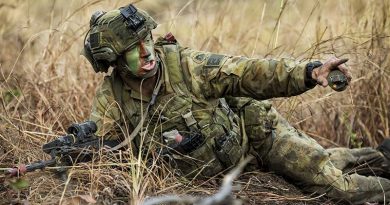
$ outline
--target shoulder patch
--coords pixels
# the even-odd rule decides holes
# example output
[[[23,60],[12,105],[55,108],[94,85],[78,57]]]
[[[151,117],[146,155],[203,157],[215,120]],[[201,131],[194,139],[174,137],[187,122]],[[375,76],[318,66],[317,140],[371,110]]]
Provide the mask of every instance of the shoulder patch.
[[[199,64],[203,63],[206,58],[206,54],[202,53],[197,53],[199,54],[196,54],[193,56],[193,60],[197,63]]]
[[[207,61],[205,65],[205,67],[218,67],[221,65],[222,59],[226,56],[222,55],[216,54],[211,54]]]

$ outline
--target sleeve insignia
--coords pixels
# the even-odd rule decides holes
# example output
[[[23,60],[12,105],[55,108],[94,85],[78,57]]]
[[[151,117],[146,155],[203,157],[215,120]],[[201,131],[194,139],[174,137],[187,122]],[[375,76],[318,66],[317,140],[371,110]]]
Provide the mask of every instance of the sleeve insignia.
[[[199,64],[203,63],[206,58],[206,54],[202,53],[199,53],[195,55],[194,54],[193,59],[194,61]]]
[[[211,54],[206,63],[205,67],[219,67],[221,65],[222,61],[222,59],[226,56],[217,54]]]

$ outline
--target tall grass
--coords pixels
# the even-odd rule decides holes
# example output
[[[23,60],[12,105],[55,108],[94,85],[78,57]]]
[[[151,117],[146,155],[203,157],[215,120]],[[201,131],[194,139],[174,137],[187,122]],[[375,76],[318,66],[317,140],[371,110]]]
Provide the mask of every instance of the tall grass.
[[[258,58],[272,58],[291,57],[300,60],[325,59],[330,56],[349,58],[348,65],[351,69],[354,79],[346,91],[337,93],[328,88],[317,88],[297,97],[273,99],[275,107],[296,127],[308,133],[326,147],[341,146],[353,147],[375,146],[390,135],[390,95],[389,75],[390,67],[390,3],[385,0],[370,1],[358,0],[303,1],[291,0],[268,1],[264,0],[227,1],[217,0],[213,1],[199,0],[188,1],[146,0],[137,2],[137,6],[148,11],[161,24],[154,32],[155,37],[171,31],[183,46],[231,55],[242,55]],[[95,74],[85,59],[79,55],[88,26],[90,16],[96,9],[109,10],[128,4],[128,1],[88,0],[75,1],[55,0],[0,1],[0,103],[0,167],[7,167],[17,163],[27,163],[48,157],[41,152],[41,145],[64,133],[70,123],[83,121],[88,117],[95,90],[103,78],[103,74]],[[186,184],[184,179],[176,180],[170,171],[155,162],[147,166],[138,157],[123,153],[129,160],[130,165],[122,166],[118,163],[119,169],[112,169],[107,165],[112,159],[100,159],[101,164],[84,164],[72,169],[70,181],[61,181],[53,175],[37,173],[30,174],[31,185],[29,189],[16,192],[0,191],[4,199],[26,200],[36,203],[57,203],[69,197],[87,193],[108,203],[119,200],[137,203],[147,195],[171,192],[179,193],[197,191],[196,187],[179,188]]]

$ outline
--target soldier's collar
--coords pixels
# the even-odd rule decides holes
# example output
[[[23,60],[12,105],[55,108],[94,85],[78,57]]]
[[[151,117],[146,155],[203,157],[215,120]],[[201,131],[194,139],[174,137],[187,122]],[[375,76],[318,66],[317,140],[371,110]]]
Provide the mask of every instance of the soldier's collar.
[[[152,100],[152,96],[141,95],[141,93],[137,91],[139,90],[130,89],[132,88],[125,83],[124,82],[123,87],[124,89],[130,93],[130,97],[136,99],[140,100],[144,102],[149,102]],[[160,89],[161,84],[164,79],[163,77],[159,77],[158,79],[157,77],[156,85],[158,90],[156,94],[156,87],[153,92],[154,93],[157,95],[157,94]],[[159,75],[163,75],[163,67],[161,61],[162,60],[157,61],[159,62],[158,68],[155,68],[158,70],[156,74]]]
[[[128,91],[129,91],[130,95],[131,98],[143,101],[144,102],[149,102],[151,100],[151,96],[149,96],[141,95],[141,93],[131,89],[130,87],[125,84],[124,85],[124,89]]]

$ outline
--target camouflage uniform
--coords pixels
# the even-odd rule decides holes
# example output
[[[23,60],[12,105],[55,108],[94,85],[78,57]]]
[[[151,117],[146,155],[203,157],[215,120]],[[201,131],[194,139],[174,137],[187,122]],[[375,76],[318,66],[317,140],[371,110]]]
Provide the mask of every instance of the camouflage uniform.
[[[258,164],[292,179],[308,191],[320,193],[327,193],[329,197],[346,199],[354,203],[360,203],[366,201],[383,201],[385,195],[390,197],[390,181],[384,178],[360,175],[353,171],[355,167],[369,164],[371,169],[380,168],[384,160],[383,154],[373,148],[353,149],[339,148],[326,150],[314,140],[294,128],[274,110],[268,101],[258,101],[276,97],[285,97],[298,95],[310,89],[305,84],[306,63],[298,63],[285,59],[279,61],[252,59],[214,54],[181,47],[172,38],[159,38],[156,43],[156,51],[161,60],[161,73],[162,86],[157,98],[157,102],[148,113],[143,113],[151,97],[144,96],[136,90],[131,90],[121,79],[115,69],[111,75],[105,78],[95,97],[90,119],[98,123],[98,135],[113,139],[128,135],[137,125],[142,117],[146,117],[144,128],[135,139],[134,146],[143,150],[157,148],[170,143],[161,136],[175,129],[184,137],[190,137],[195,133],[204,137],[199,146],[194,147],[187,153],[170,153],[170,157],[184,176],[190,177],[203,176],[213,176],[226,170],[237,164],[242,157],[249,154],[256,156]]]
[[[120,66],[116,67],[111,75],[105,78],[101,87],[97,90],[90,119],[96,122],[99,129],[97,134],[107,139],[128,137],[132,130],[136,130],[140,122],[144,122],[143,127],[132,142],[133,148],[139,151],[156,150],[169,159],[184,177],[209,177],[225,171],[234,166],[246,155],[255,155],[256,164],[290,178],[310,192],[326,193],[332,198],[341,198],[357,203],[368,201],[384,201],[390,190],[390,181],[385,178],[366,176],[381,171],[386,160],[382,153],[372,148],[356,149],[337,148],[325,150],[314,140],[289,125],[272,107],[266,99],[298,95],[312,88],[306,84],[306,63],[299,63],[286,59],[280,61],[252,59],[228,56],[193,50],[179,46],[173,36],[166,36],[155,43],[157,55],[161,61],[158,68],[159,81],[156,85],[161,85],[155,103],[150,109],[145,109],[155,100],[129,88],[123,81],[124,77]],[[132,6],[109,12],[97,12],[91,18],[91,29],[84,47],[84,54],[97,72],[106,72],[110,64],[121,63],[119,56],[149,34],[156,24],[150,16]]]

